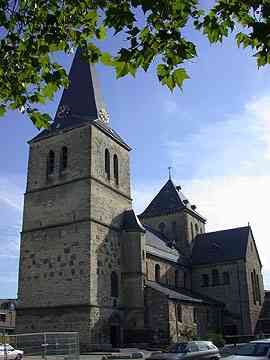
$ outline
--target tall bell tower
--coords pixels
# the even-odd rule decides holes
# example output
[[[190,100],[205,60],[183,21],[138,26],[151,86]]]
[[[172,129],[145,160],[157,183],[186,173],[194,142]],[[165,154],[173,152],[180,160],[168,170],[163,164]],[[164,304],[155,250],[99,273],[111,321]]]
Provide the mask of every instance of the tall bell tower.
[[[121,342],[122,300],[120,250],[120,234],[123,212],[131,207],[129,157],[130,148],[110,126],[108,114],[100,96],[93,66],[83,61],[81,50],[77,50],[70,72],[70,86],[63,93],[54,121],[49,129],[43,131],[29,142],[30,147],[26,193],[25,194],[20,256],[19,282],[16,333],[50,331],[79,331],[81,344],[87,349],[100,344],[109,344]],[[111,334],[112,326],[117,326],[117,333]]]

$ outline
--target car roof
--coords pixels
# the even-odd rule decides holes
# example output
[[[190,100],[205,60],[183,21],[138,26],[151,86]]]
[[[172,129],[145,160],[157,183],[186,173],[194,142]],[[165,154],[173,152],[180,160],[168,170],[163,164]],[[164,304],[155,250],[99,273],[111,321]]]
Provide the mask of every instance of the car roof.
[[[260,340],[256,340],[250,342],[252,343],[270,343],[270,339],[262,339]]]

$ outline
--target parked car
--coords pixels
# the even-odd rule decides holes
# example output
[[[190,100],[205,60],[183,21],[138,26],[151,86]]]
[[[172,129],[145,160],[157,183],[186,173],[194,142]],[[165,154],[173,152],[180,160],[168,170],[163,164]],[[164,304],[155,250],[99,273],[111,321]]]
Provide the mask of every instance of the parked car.
[[[262,360],[269,359],[270,357],[270,339],[265,339],[263,340],[258,340],[247,343],[239,346],[234,355],[227,357],[227,360],[254,360],[255,357],[256,359],[257,360]]]
[[[186,342],[176,343],[170,346],[167,351],[158,353],[154,353],[147,359],[154,360],[177,360],[182,358],[191,360],[195,359],[206,360],[217,360],[221,357],[218,349],[212,342],[208,341],[192,341],[190,342]]]
[[[11,345],[7,344],[0,344],[0,360],[6,360],[4,359],[11,360],[21,360],[23,357],[24,352],[22,350],[18,350],[14,349]]]

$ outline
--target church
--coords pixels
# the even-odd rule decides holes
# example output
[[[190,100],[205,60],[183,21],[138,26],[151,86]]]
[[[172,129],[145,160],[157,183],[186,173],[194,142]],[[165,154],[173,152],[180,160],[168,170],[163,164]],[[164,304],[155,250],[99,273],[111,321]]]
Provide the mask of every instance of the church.
[[[42,131],[28,143],[30,147],[21,239],[16,333],[30,333],[50,331],[79,331],[82,349],[107,349],[135,343],[168,343],[196,337],[202,339],[210,333],[230,334],[252,334],[260,330],[260,315],[264,299],[262,268],[254,237],[250,226],[207,233],[205,229],[206,220],[196,207],[184,195],[181,188],[169,178],[159,192],[141,214],[136,215],[133,211],[130,184],[130,146],[111,127],[108,114],[100,94],[93,65],[83,62],[80,50],[77,50],[70,72],[70,86],[64,90],[54,121],[48,129]]]

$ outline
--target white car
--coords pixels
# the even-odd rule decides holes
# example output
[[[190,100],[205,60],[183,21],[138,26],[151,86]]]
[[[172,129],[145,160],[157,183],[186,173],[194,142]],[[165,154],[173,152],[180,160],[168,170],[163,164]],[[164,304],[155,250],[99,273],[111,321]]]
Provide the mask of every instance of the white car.
[[[166,352],[152,353],[148,359],[149,360],[208,360],[219,360],[221,356],[218,349],[212,342],[208,341],[192,341],[188,342],[176,343],[170,346]]]
[[[14,349],[11,345],[7,344],[0,344],[0,360],[21,360],[23,357],[24,352],[22,350],[18,350]]]
[[[226,358],[226,360],[269,360],[270,356],[270,339],[265,339],[263,340],[256,340],[240,346],[236,352],[235,355],[232,355]]]

